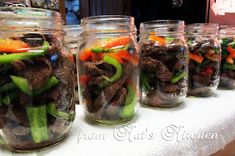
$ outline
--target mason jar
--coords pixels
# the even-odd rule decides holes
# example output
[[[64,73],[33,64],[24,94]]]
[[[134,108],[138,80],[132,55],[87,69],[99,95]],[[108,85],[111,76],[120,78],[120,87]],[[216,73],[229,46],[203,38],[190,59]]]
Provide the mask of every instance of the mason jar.
[[[64,28],[64,30],[66,34],[64,39],[66,46],[70,52],[73,56],[73,58],[76,64],[76,55],[79,49],[81,42],[81,29],[80,25],[65,25]],[[78,91],[77,87],[77,83],[76,68],[75,69],[75,80],[76,84],[75,95],[75,100],[78,105],[79,102]]]
[[[75,65],[63,44],[64,31],[60,14],[56,12],[41,9],[25,8],[0,8],[0,133],[0,144],[14,151],[29,151],[53,145],[62,140],[68,133],[75,116],[74,89],[74,71]]]
[[[220,87],[224,89],[234,89],[235,87],[235,62],[234,64],[235,58],[235,26],[223,25],[225,26],[221,26],[219,32],[219,40],[221,45],[222,51],[222,56],[220,74],[220,80],[219,87]]]
[[[78,60],[77,64],[79,85],[80,103],[85,106],[86,118],[93,123],[104,124],[113,124],[127,121],[133,118],[136,112],[138,98],[139,80],[139,75],[138,71],[139,67],[139,56],[138,45],[136,39],[136,29],[134,25],[134,19],[133,17],[117,15],[110,15],[106,16],[95,16],[82,19],[81,23],[82,31],[82,45],[79,52],[77,60]]]
[[[155,21],[151,21],[145,22],[140,24],[140,41],[139,43],[141,51],[141,72],[140,76],[141,84],[141,98],[140,102],[145,105],[153,107],[171,107],[176,106],[183,102],[186,97],[187,91],[188,64],[188,48],[184,36],[184,21],[170,20],[159,20]]]
[[[189,84],[188,82],[189,88],[188,95],[194,96],[205,97],[212,95],[217,88],[219,84],[220,63],[221,61],[221,49],[220,44],[218,38],[218,24],[213,24],[200,23],[196,24],[193,24],[186,26],[186,33],[187,43],[189,47],[190,54],[189,55],[190,60],[189,67]]]

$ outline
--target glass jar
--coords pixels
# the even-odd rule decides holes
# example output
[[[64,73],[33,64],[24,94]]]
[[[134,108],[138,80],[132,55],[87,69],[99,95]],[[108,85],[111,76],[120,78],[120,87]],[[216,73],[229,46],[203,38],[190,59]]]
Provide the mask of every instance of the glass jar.
[[[59,13],[41,9],[19,8],[0,8],[0,133],[0,141],[2,145],[16,151],[28,151],[49,146],[58,142],[64,138],[68,132],[71,126],[75,116],[74,89],[74,63],[69,58],[62,43],[64,35],[62,21]]]
[[[79,49],[81,42],[81,29],[80,25],[66,25],[65,27],[64,25],[64,30],[66,33],[66,35],[64,39],[66,45],[70,52],[71,53],[72,53],[75,63],[76,63],[76,55]],[[76,85],[75,99],[77,104],[79,103],[78,91],[77,87],[77,83],[75,83]],[[75,82],[77,82],[76,69],[75,67]]]
[[[82,37],[82,44],[77,58],[78,62],[77,64],[79,85],[80,103],[84,105],[87,119],[95,123],[106,124],[113,124],[127,121],[134,117],[137,108],[139,83],[138,79],[139,75],[138,71],[139,67],[139,56],[138,47],[136,39],[136,29],[134,25],[134,17],[122,16],[108,15],[110,16],[95,16],[82,19],[81,26],[83,30]]]
[[[222,56],[220,74],[220,82],[219,87],[223,88],[224,89],[234,89],[235,87],[235,63],[234,65],[235,57],[235,26],[221,26],[219,32],[219,37],[222,50]]]
[[[188,64],[188,48],[184,38],[184,21],[164,20],[159,20],[157,21],[153,21],[145,22],[140,24],[140,43],[139,41],[141,52],[141,72],[140,76],[141,82],[141,90],[142,94],[140,100],[142,104],[154,107],[171,107],[176,106],[183,102],[186,97],[187,91]]]
[[[210,24],[200,23],[198,24],[194,24],[186,26],[186,38],[189,48],[190,53],[189,55],[190,59],[189,68],[189,88],[188,95],[196,96],[201,97],[206,97],[212,95],[217,88],[219,83],[219,74],[221,58],[221,49],[220,44],[217,37],[218,35],[218,24]]]

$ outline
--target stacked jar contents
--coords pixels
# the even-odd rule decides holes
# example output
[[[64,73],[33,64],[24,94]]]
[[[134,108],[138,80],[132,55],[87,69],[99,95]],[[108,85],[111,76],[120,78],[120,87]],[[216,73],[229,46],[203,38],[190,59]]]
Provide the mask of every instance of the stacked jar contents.
[[[0,140],[1,144],[14,150],[21,151],[31,150],[48,146],[54,144],[64,138],[68,132],[75,117],[74,88],[74,63],[69,58],[62,44],[64,33],[62,30],[62,21],[59,13],[54,12],[41,9],[17,8],[0,8],[0,97]]]
[[[235,26],[222,26],[220,27],[219,36],[222,49],[222,56],[220,74],[220,87],[224,88],[225,89],[234,89],[235,87],[235,65],[234,61],[235,57]]]
[[[77,66],[78,72],[80,100],[79,101],[85,106],[86,112],[86,117],[91,121],[98,123],[111,124],[119,122],[123,122],[131,119],[135,115],[138,98],[138,79],[139,75],[138,71],[139,65],[139,56],[136,38],[136,29],[134,25],[134,18],[126,16],[95,16],[82,19],[81,26],[83,30],[82,39],[83,42],[77,59],[78,61]]]
[[[79,49],[81,42],[81,29],[80,25],[66,25],[65,27],[64,25],[64,30],[66,33],[65,39],[65,43],[70,52],[73,56],[73,58],[76,64],[76,55]],[[76,91],[75,95],[76,103],[79,103],[78,91],[77,86],[77,82],[76,84],[77,80],[77,76],[76,76],[75,77]],[[76,74],[77,72],[76,73],[76,68],[75,70],[75,76]]]
[[[169,21],[161,20],[159,21],[153,21],[141,23],[140,28],[140,36],[141,58],[141,91],[142,89],[141,103],[149,106],[166,107],[170,107],[175,106],[183,102],[186,97],[187,91],[188,62],[188,48],[184,38],[184,21]]]
[[[221,48],[217,37],[218,33],[218,24],[193,24],[186,27],[186,35],[190,53],[189,55],[190,59],[189,70],[189,90],[188,95],[205,97],[210,95],[217,89],[219,82],[219,74],[221,58]]]

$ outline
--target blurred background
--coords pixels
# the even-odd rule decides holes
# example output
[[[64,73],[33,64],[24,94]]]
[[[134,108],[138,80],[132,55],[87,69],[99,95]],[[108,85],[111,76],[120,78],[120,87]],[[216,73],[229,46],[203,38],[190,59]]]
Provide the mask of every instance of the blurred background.
[[[134,16],[136,21],[136,25],[139,26],[139,23],[144,21],[162,19],[178,19],[183,20],[187,23],[193,23],[208,22],[224,24],[235,24],[235,20],[233,20],[235,17],[235,0],[0,0],[0,6],[20,6],[33,7],[49,9],[61,12],[62,15],[67,24],[70,25],[79,24],[81,18],[89,16],[113,14],[129,15]]]

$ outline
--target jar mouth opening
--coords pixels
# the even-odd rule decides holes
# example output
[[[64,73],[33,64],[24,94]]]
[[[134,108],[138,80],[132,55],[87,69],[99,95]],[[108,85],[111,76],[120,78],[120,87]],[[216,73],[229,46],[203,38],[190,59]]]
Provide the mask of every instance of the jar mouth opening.
[[[108,22],[128,22],[132,24],[134,24],[134,18],[132,16],[118,15],[101,15],[99,16],[92,16],[84,18],[81,21],[81,25],[83,25],[89,23],[93,23]]]
[[[159,35],[164,36],[176,34],[174,35],[180,35],[184,34],[184,30],[185,24],[184,26],[184,21],[178,20],[152,20],[154,21],[150,21],[142,22],[140,25],[140,34],[147,34],[152,35],[154,33],[155,35]]]
[[[185,29],[186,35],[196,35],[194,34],[203,35],[217,35],[219,30],[219,25],[215,23],[196,23],[192,24],[186,25]]]
[[[83,32],[83,34],[91,35],[94,34],[105,34],[107,35],[112,34],[131,33],[136,33],[136,28],[134,24],[134,18],[130,16],[120,15],[102,15],[100,16],[95,16],[87,17],[81,20],[81,25]]]
[[[34,19],[36,18],[40,20],[47,19],[45,20],[51,19],[55,20],[56,19],[62,21],[60,13],[55,11],[43,9],[38,8],[34,8],[16,7],[0,7],[0,18],[4,18],[19,19],[23,18],[30,19]]]
[[[174,25],[184,25],[184,21],[180,20],[151,20],[153,21],[148,21],[140,23],[143,25],[155,25],[155,24],[159,26]]]
[[[19,31],[32,30],[53,31],[63,31],[63,23],[64,23],[61,17],[61,14],[55,11],[53,11],[42,9],[35,8],[15,7],[0,7],[0,30],[3,31],[12,31],[10,30]]]

